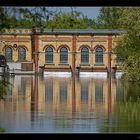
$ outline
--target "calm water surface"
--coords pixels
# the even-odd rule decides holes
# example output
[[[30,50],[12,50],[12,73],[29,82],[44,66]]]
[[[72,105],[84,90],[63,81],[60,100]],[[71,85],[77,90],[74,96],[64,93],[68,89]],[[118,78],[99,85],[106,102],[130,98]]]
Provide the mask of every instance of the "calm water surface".
[[[87,132],[91,133],[114,132],[140,132],[140,86],[138,85],[127,83],[123,83],[118,79],[111,79],[81,78],[52,77],[24,76],[16,76],[8,79],[12,85],[8,87],[4,100],[0,100],[0,127],[5,129],[9,133],[27,132],[52,133],[64,133]]]

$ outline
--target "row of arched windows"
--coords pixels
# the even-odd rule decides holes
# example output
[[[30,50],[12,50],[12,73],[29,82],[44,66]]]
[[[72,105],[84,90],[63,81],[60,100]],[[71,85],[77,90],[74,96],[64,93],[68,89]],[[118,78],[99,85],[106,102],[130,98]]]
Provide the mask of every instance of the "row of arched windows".
[[[26,52],[25,48],[21,47],[19,47],[18,50],[18,60],[20,61],[22,61],[26,60]],[[5,56],[7,61],[12,61],[13,59],[13,51],[11,47],[6,47],[5,50]]]
[[[89,49],[87,47],[83,47],[81,50],[81,64],[85,64],[89,63]],[[95,63],[100,64],[104,63],[103,62],[103,48],[101,47],[97,47],[95,50]],[[60,52],[60,63],[68,63],[68,51],[66,47],[61,47]],[[45,55],[46,63],[53,63],[53,49],[50,45],[49,47],[47,47],[45,51]]]
[[[95,63],[100,64],[104,63],[103,62],[103,48],[101,47],[97,47],[95,50]],[[86,47],[82,47],[81,52],[81,64],[85,64],[89,63],[89,49]],[[68,63],[68,49],[65,47],[61,47],[60,50],[60,63],[64,64]],[[53,47],[49,46],[48,46],[45,51],[45,62],[48,63],[53,63]],[[18,59],[19,61],[23,61],[26,60],[26,52],[25,48],[21,47],[19,47],[18,50]],[[11,47],[6,47],[5,50],[5,56],[7,61],[11,61],[13,60],[12,56],[13,58],[13,52]]]

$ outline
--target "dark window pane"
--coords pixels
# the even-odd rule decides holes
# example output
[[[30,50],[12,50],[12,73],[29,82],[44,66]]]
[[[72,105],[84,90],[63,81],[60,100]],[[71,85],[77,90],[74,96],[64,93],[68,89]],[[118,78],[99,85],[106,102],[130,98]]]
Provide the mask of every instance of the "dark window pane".
[[[6,47],[8,48],[5,48],[5,56],[7,61],[11,61],[12,59],[12,49],[10,47]]]
[[[84,64],[88,64],[89,62],[89,52],[88,48],[85,47],[81,49],[81,63]]]
[[[18,50],[18,59],[19,61],[23,61],[26,60],[26,50],[24,48],[20,47]]]
[[[103,62],[103,49],[101,47],[97,47],[95,51],[95,63],[100,64],[104,63]]]
[[[60,63],[68,63],[68,51],[66,47],[62,47],[60,50]]]
[[[46,58],[46,63],[53,63],[53,51],[52,47],[47,47],[46,52],[45,50],[46,54],[45,52],[46,55],[45,60]]]

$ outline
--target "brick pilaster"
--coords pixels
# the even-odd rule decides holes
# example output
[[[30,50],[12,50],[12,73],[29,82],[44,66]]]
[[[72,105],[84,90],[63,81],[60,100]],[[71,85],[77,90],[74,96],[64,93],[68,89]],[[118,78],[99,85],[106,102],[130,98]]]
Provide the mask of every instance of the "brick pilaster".
[[[76,54],[76,35],[73,35],[72,38],[72,72],[75,73],[75,68]]]
[[[38,53],[39,51],[38,44],[39,46],[38,41],[38,35],[37,34],[33,34],[33,58],[35,66],[35,72],[38,73],[38,63],[39,57],[38,59],[39,54]]]
[[[111,57],[112,53],[111,55],[112,47],[112,35],[109,35],[108,38],[108,69],[110,73],[111,71]]]

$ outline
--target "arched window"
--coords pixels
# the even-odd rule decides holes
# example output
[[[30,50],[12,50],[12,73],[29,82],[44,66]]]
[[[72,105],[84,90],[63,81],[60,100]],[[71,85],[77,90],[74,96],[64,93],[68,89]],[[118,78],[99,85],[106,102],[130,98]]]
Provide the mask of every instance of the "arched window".
[[[95,50],[95,63],[98,64],[103,64],[103,48],[99,47],[98,46]]]
[[[7,61],[12,61],[12,48],[8,47],[6,48],[5,49],[5,56]]]
[[[46,61],[44,62],[49,63],[53,63],[53,48],[51,47],[47,47],[45,51],[45,59]]]
[[[81,62],[82,64],[86,64],[89,63],[89,52],[88,48],[84,47],[81,49]]]
[[[60,63],[68,63],[68,51],[66,47],[62,47],[60,50]]]
[[[26,60],[26,52],[25,48],[19,47],[18,52],[18,59],[19,61],[23,61]]]

